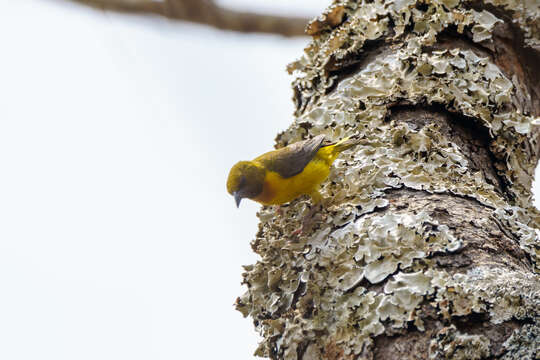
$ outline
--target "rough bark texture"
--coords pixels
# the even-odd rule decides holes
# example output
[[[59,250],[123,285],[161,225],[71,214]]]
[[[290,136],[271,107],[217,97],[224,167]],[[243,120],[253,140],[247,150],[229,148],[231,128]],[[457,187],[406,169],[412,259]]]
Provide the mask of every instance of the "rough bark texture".
[[[311,206],[309,198],[296,199],[278,213],[271,206],[260,210],[260,228],[252,247],[262,260],[245,267],[244,280],[248,291],[236,301],[238,310],[251,317],[264,339],[255,354],[276,359],[540,359],[540,243],[537,237],[540,216],[531,204],[531,184],[539,153],[540,78],[539,2],[500,0],[473,1],[451,0],[337,1],[307,29],[314,38],[302,58],[288,68],[299,75],[293,84],[297,109],[295,123],[277,137],[277,147],[323,133],[333,140],[357,133],[366,138],[366,143],[340,156],[321,192],[327,200],[315,226],[298,238],[291,235]]]
[[[131,14],[148,15],[158,15],[174,20],[185,21],[207,25],[220,29],[248,33],[269,33],[287,36],[297,36],[304,35],[308,19],[297,17],[278,16],[231,10],[217,5],[213,0],[164,0],[160,1],[150,0],[71,0],[94,8]]]

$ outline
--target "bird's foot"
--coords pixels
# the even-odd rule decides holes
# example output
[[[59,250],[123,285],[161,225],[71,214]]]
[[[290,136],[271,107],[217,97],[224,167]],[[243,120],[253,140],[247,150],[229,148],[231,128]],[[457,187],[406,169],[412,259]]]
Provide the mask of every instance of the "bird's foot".
[[[322,209],[322,205],[320,203],[318,204],[313,206],[305,216],[303,217],[301,226],[297,229],[292,232],[291,234],[294,238],[298,237],[303,234],[309,232],[312,228],[315,222],[318,218],[316,213],[317,211]],[[320,218],[323,218],[322,214]]]
[[[301,226],[301,227],[293,231],[291,234],[292,237],[295,238],[299,237],[303,232],[303,226]]]

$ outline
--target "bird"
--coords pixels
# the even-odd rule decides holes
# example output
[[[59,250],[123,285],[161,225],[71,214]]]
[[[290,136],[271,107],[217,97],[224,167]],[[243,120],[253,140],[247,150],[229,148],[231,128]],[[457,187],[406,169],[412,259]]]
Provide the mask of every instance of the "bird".
[[[290,202],[302,195],[310,195],[313,203],[318,205],[323,199],[319,191],[319,186],[329,176],[331,165],[340,153],[362,142],[357,135],[349,136],[335,143],[325,141],[325,135],[321,134],[310,139],[293,143],[282,148],[265,153],[250,161],[241,161],[235,164],[230,170],[227,181],[227,192],[233,196],[238,208],[243,198],[250,199],[264,205],[280,205]]]

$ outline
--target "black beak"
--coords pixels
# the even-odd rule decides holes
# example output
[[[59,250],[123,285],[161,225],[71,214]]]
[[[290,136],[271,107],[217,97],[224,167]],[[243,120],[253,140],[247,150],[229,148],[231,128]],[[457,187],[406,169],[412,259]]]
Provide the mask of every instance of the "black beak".
[[[233,195],[234,196],[237,207],[238,209],[240,204],[240,203],[242,199],[241,195],[237,192],[234,192]]]

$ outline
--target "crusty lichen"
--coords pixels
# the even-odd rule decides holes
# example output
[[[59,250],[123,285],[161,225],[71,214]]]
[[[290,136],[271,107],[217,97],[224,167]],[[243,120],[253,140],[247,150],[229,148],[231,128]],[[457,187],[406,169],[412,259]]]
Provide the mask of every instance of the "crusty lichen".
[[[506,350],[505,354],[501,358],[501,360],[537,360],[540,355],[540,341],[537,340],[540,338],[540,327],[538,324],[527,324],[518,330],[517,330],[505,341],[504,346]]]
[[[246,316],[252,317],[264,340],[255,354],[285,359],[338,357],[351,359],[373,348],[376,336],[394,335],[411,327],[423,332],[427,326],[422,307],[433,306],[444,328],[439,329],[429,348],[432,358],[469,359],[489,357],[492,345],[486,336],[458,331],[453,324],[456,318],[483,313],[493,325],[514,321],[540,323],[540,287],[536,272],[540,266],[540,244],[536,232],[540,218],[531,206],[531,183],[537,160],[539,118],[523,110],[517,98],[516,79],[511,79],[487,56],[470,48],[433,49],[441,32],[454,26],[458,34],[470,32],[472,43],[488,44],[496,27],[507,19],[499,16],[507,7],[524,36],[523,46],[535,46],[539,38],[534,22],[540,9],[519,8],[511,1],[492,1],[499,13],[475,3],[457,0],[344,1],[335,1],[323,16],[311,22],[310,31],[314,37],[303,58],[288,68],[300,74],[294,84],[298,109],[294,123],[278,137],[278,147],[321,133],[334,140],[359,133],[367,143],[340,155],[321,191],[325,200],[314,227],[300,236],[292,235],[310,209],[310,200],[302,197],[281,208],[279,215],[274,207],[264,207],[259,214],[261,225],[252,247],[262,258],[255,265],[245,266],[244,281],[249,290],[237,300],[237,308]],[[493,254],[457,270],[440,267],[436,257],[456,258],[474,245],[470,239],[457,237],[457,231],[438,219],[437,209],[426,210],[394,204],[387,194],[405,189],[461,197],[471,211],[481,207],[484,218],[469,220],[477,228],[494,229],[483,235],[489,241],[515,243],[526,256],[513,262],[496,262]],[[495,173],[500,181],[495,181],[473,166],[467,153],[435,121],[419,126],[394,119],[391,114],[392,106],[402,103],[420,107],[435,105],[485,130]],[[516,344],[525,343],[530,333],[538,327],[520,328],[505,342],[509,352],[517,355]],[[385,49],[372,59],[363,55],[373,44]],[[348,66],[346,77],[339,71]]]
[[[461,334],[454,325],[447,328],[443,328],[431,342],[429,350],[429,359],[436,359],[469,360],[478,360],[487,358],[489,355],[489,339],[481,335],[475,335]]]
[[[433,273],[432,283],[436,290],[436,295],[433,301],[437,306],[443,318],[449,319],[453,316],[466,316],[470,314],[489,314],[490,323],[499,324],[512,320],[539,322],[540,286],[537,275],[524,273],[523,271],[515,271],[503,270],[495,266],[477,266],[463,274],[450,275],[441,271]],[[445,342],[440,339],[433,339],[431,348],[436,348],[434,344],[438,344],[438,351],[446,347]],[[471,358],[457,356],[451,357],[440,356],[435,358],[461,358],[466,359]],[[514,337],[517,338],[523,336],[518,331]],[[540,341],[535,346],[539,347]]]

